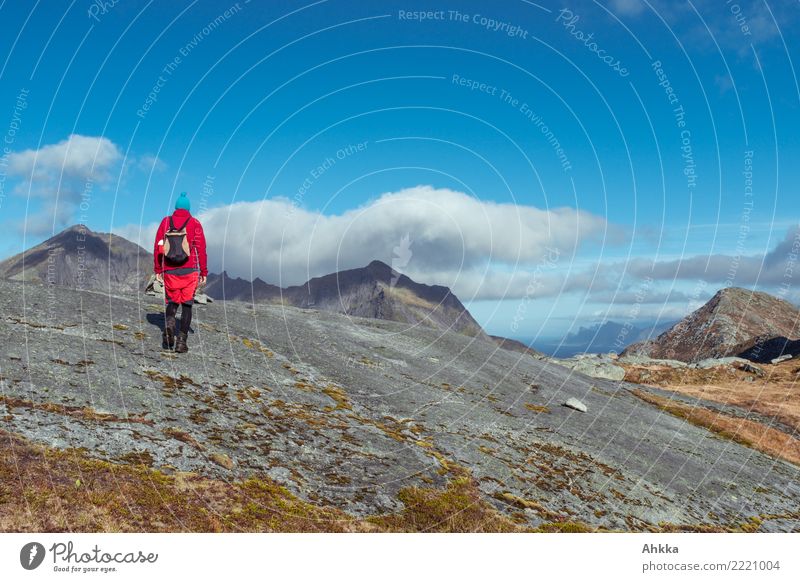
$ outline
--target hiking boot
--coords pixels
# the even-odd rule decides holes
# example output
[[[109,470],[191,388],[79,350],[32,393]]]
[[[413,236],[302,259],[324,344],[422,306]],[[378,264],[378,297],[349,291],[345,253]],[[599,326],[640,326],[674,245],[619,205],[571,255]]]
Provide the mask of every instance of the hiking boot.
[[[175,352],[180,353],[184,353],[188,352],[187,338],[188,334],[185,332],[179,332],[177,339],[175,343]]]

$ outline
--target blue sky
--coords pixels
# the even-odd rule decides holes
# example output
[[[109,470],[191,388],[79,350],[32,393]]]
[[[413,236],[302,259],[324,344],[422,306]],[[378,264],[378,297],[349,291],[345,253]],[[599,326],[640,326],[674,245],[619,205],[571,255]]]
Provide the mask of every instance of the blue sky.
[[[485,327],[496,334],[520,337],[556,335],[591,321],[675,319],[727,284],[762,288],[798,300],[790,269],[797,214],[800,93],[794,63],[799,61],[797,2],[673,2],[629,0],[554,2],[373,2],[89,2],[1,3],[0,124],[6,148],[0,168],[0,256],[9,256],[80,220],[96,231],[113,231],[149,244],[153,224],[170,209],[178,192],[187,190],[211,237],[211,269],[285,284],[379,258],[423,282],[450,285]]]

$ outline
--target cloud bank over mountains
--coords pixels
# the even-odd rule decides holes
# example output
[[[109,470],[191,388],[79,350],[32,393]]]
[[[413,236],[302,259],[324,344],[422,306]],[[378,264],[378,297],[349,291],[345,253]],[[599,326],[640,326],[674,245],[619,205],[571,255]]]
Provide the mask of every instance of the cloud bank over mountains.
[[[338,215],[331,215],[300,208],[284,197],[256,202],[242,202],[207,210],[199,216],[206,229],[212,268],[228,271],[231,275],[262,279],[283,285],[302,283],[311,277],[344,269],[360,267],[378,258],[420,281],[451,286],[460,297],[488,299],[522,295],[529,282],[529,271],[554,259],[569,262],[579,248],[590,240],[598,244],[622,241],[622,231],[601,217],[585,211],[566,208],[543,210],[535,207],[479,200],[462,192],[423,186],[385,193],[366,204]],[[139,231],[138,227],[127,227],[116,232],[151,247],[150,234],[155,231],[155,223]]]
[[[682,280],[687,281],[700,280],[728,286],[773,285],[791,284],[792,280],[800,277],[800,227],[794,226],[789,229],[782,240],[771,250],[764,254],[744,255],[715,254],[693,256],[674,260],[654,262],[648,259],[635,259],[630,261],[624,270],[630,275],[640,278],[649,277],[658,280],[669,281]]]
[[[258,278],[282,286],[298,284],[316,276],[362,266],[377,258],[420,282],[450,286],[463,301],[557,297],[570,292],[590,302],[617,305],[643,304],[650,310],[663,310],[667,304],[691,303],[700,299],[686,289],[700,281],[715,286],[753,286],[782,291],[790,299],[798,295],[793,280],[800,272],[800,226],[791,227],[781,242],[769,252],[757,254],[698,254],[678,259],[657,261],[639,256],[624,261],[576,262],[582,248],[617,248],[630,240],[622,228],[589,211],[566,207],[542,209],[533,206],[483,200],[459,191],[424,185],[386,193],[338,215],[304,208],[287,198],[238,202],[205,210],[199,214],[207,232],[211,269],[250,279]],[[42,201],[28,217],[24,228],[32,235],[54,232],[76,220],[80,206],[91,201],[91,197],[132,168],[149,173],[165,169],[162,161],[152,155],[124,159],[120,148],[107,138],[74,134],[57,143],[13,153],[8,156],[8,174],[19,179],[13,192]],[[114,230],[150,250],[157,223],[130,225]],[[642,281],[652,281],[645,294],[637,290]]]
[[[793,226],[777,246],[764,255],[694,255],[683,259],[656,261],[636,256],[626,261],[576,262],[576,256],[586,245],[617,247],[628,241],[622,229],[591,213],[570,208],[548,209],[479,200],[459,191],[421,186],[381,195],[369,203],[335,216],[304,209],[283,198],[237,203],[210,209],[198,215],[207,231],[210,269],[249,279],[257,278],[282,286],[298,284],[318,275],[363,266],[378,258],[419,282],[449,286],[463,301],[555,297],[565,293],[585,294],[588,301],[619,305],[642,304],[655,314],[671,303],[691,305],[703,299],[685,288],[703,282],[712,286],[789,286],[795,294],[792,276],[800,276],[800,266],[795,266],[800,250],[800,228]],[[140,228],[134,225],[115,230],[150,249],[157,224],[153,223]],[[652,281],[645,292],[640,291],[642,282]]]

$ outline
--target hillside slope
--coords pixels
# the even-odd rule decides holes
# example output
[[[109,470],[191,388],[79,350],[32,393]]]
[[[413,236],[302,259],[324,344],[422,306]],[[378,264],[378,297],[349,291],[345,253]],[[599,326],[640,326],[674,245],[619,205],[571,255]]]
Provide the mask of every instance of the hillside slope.
[[[500,348],[492,342],[430,328],[289,307],[235,303],[198,308],[187,356],[160,352],[161,305],[142,302],[141,296],[113,297],[64,289],[53,316],[46,287],[0,280],[0,358],[3,363],[0,411],[4,429],[50,447],[85,450],[91,456],[120,463],[141,463],[163,472],[186,471],[213,479],[242,479],[260,475],[283,485],[307,503],[340,509],[353,516],[371,516],[402,511],[428,488],[442,490],[469,475],[479,487],[472,503],[488,503],[520,525],[580,522],[591,528],[650,530],[665,526],[739,528],[743,522],[771,532],[800,529],[798,468],[683,421],[634,395],[627,384],[587,378],[560,366]],[[589,408],[585,414],[560,405],[575,397]]]
[[[230,277],[224,270],[221,274],[209,273],[205,291],[211,297],[218,300],[231,300],[252,303],[280,303],[282,289],[278,286],[267,283],[257,278],[252,281],[237,277]]]

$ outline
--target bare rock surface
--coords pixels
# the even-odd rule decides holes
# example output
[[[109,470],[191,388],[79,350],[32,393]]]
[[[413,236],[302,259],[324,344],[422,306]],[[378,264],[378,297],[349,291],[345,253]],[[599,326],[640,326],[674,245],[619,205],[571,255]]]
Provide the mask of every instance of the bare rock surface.
[[[135,456],[151,458],[154,468],[195,472],[231,480],[266,473],[306,500],[337,506],[357,516],[399,510],[398,491],[409,486],[444,486],[450,465],[462,466],[478,480],[482,494],[500,510],[534,525],[555,519],[580,520],[591,526],[628,530],[648,529],[661,523],[732,526],[759,515],[765,531],[800,529],[798,468],[693,425],[635,397],[626,383],[591,378],[559,365],[505,349],[490,340],[431,328],[292,307],[225,302],[197,308],[187,355],[160,351],[162,307],[153,297],[59,289],[56,300],[47,286],[0,280],[0,417],[3,429],[55,447],[87,449],[93,456],[123,462]],[[560,405],[573,398],[587,405],[585,414]]]

